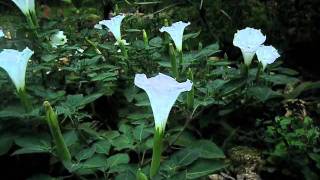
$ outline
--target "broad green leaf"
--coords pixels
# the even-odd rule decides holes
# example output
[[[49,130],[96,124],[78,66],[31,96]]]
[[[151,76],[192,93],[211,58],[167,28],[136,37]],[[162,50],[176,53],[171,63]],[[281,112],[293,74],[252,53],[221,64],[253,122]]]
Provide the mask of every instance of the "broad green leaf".
[[[206,176],[213,173],[226,167],[226,166],[223,162],[216,160],[198,160],[194,165],[187,169],[187,173],[186,175],[187,179],[198,179]]]
[[[111,168],[118,165],[122,164],[126,164],[129,163],[130,158],[129,158],[128,154],[120,153],[118,154],[116,154],[108,158],[106,162],[107,164],[107,168]]]
[[[198,152],[200,157],[202,158],[209,159],[221,158],[225,158],[225,156],[222,150],[214,143],[210,141],[206,140],[200,140],[191,144],[191,148],[192,148]]]

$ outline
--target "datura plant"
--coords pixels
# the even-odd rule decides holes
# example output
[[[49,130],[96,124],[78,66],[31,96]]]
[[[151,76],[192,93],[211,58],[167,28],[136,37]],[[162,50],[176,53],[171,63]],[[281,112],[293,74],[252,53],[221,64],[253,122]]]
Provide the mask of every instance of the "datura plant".
[[[256,52],[258,60],[263,66],[263,70],[265,69],[268,64],[272,64],[276,59],[280,57],[280,56],[277,50],[272,46],[267,46],[263,45],[259,47]]]
[[[176,62],[175,54],[175,51],[174,51],[171,46],[171,49],[169,49],[171,58],[171,63],[176,65],[177,66],[172,66],[173,72],[174,75],[177,80],[179,76],[179,67],[182,65],[183,61],[183,55],[182,51],[183,45],[183,36],[185,28],[190,25],[190,22],[185,23],[185,22],[180,21],[174,23],[170,26],[162,26],[164,27],[160,28],[160,32],[167,32],[170,36],[174,43],[179,55],[179,62],[178,66]]]
[[[234,34],[233,45],[240,48],[244,59],[244,63],[249,67],[257,50],[265,41],[266,40],[266,36],[264,36],[261,32],[261,30],[259,30],[252,28],[247,27],[247,28],[240,30],[236,33]]]
[[[112,33],[115,38],[117,42],[116,42],[120,47],[122,52],[126,58],[128,57],[126,49],[125,50],[126,41],[122,39],[121,32],[121,24],[123,20],[125,17],[125,15],[118,15],[114,17],[113,17],[109,20],[103,20],[98,23],[93,27],[97,29],[102,29],[103,26],[107,27],[110,32]]]
[[[27,100],[27,96],[25,88],[25,82],[26,70],[29,59],[30,59],[34,52],[27,47],[22,51],[20,53],[20,51],[12,49],[4,49],[0,54],[0,67],[4,69],[8,74],[15,86],[18,94],[20,97],[21,101],[27,110],[30,110],[31,106],[30,102]]]
[[[170,26],[169,27],[165,27],[165,26],[160,29],[160,32],[167,32],[170,36],[174,42],[174,43],[176,47],[177,51],[181,52],[182,51],[183,37],[184,29],[191,24],[189,23],[191,22],[184,23],[186,22],[179,21],[174,23]]]
[[[53,48],[57,48],[59,46],[63,45],[67,43],[67,38],[63,31],[58,31],[58,32],[52,35],[50,39],[50,43]]]
[[[138,87],[144,90],[147,94],[149,98],[154,117],[155,123],[154,143],[153,148],[153,152],[150,173],[151,178],[156,175],[158,171],[160,164],[160,160],[162,148],[162,141],[167,120],[170,112],[176,100],[181,93],[186,91],[190,91],[192,88],[192,81],[188,80],[182,83],[177,82],[176,80],[169,76],[159,73],[156,77],[147,78],[145,74],[136,74],[134,84]]]
[[[35,1],[33,0],[12,0],[25,16],[26,16],[28,24],[33,28],[38,27],[38,23],[36,15],[35,5]]]

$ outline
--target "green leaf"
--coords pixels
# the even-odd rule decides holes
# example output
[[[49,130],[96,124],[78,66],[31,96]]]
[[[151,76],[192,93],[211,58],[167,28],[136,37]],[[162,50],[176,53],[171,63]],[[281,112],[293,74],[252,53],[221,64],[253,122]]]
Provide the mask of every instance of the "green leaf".
[[[82,168],[93,169],[101,168],[105,168],[106,166],[106,158],[107,160],[106,156],[99,154],[95,154],[95,155],[91,157],[92,158],[86,160],[83,164]]]
[[[92,147],[84,149],[83,149],[75,156],[78,161],[86,160],[87,159],[93,156],[96,150],[95,146],[92,146]]]
[[[95,149],[96,147],[96,152],[99,153],[104,154],[108,154],[111,147],[111,143],[107,140],[101,140],[95,143],[94,144]]]
[[[207,159],[224,158],[225,158],[225,156],[222,150],[214,143],[210,141],[206,140],[200,140],[196,142],[195,142],[190,146],[199,153],[199,157]]]
[[[114,155],[108,158],[106,164],[107,162],[107,168],[109,168],[109,169],[113,167],[121,164],[125,164],[129,163],[130,158],[129,158],[128,154],[123,153],[119,153],[119,154]]]
[[[162,38],[158,37],[154,37],[156,38],[152,38],[149,42],[149,45],[155,47],[162,47],[163,42]]]
[[[282,97],[280,93],[274,91],[268,87],[252,87],[248,89],[248,96],[250,96],[254,97],[260,101],[262,102],[266,102],[267,100],[275,98],[279,98]]]
[[[303,92],[315,89],[319,89],[320,87],[320,81],[316,82],[304,82],[300,84],[291,92],[287,95],[287,98],[290,99],[294,99],[301,95]]]
[[[222,162],[217,160],[211,161],[213,160],[198,160],[193,166],[187,169],[187,173],[186,175],[187,179],[197,179],[208,175],[213,173],[226,167],[226,165]]]
[[[0,156],[4,155],[4,154],[8,153],[9,149],[10,150],[14,140],[13,139],[14,137],[13,136],[5,135],[1,134],[3,135],[0,135]]]

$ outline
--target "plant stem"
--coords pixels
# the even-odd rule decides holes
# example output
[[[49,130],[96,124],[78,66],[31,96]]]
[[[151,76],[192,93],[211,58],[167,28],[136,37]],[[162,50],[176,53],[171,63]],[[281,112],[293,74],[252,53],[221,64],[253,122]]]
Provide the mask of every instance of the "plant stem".
[[[45,101],[43,105],[45,109],[46,113],[46,119],[50,129],[52,137],[53,137],[56,147],[57,153],[59,157],[62,161],[67,161],[67,162],[71,161],[71,156],[68,148],[66,144],[65,143],[63,136],[61,132],[60,127],[58,122],[56,113],[53,110],[49,102],[47,101]]]
[[[30,112],[32,109],[32,105],[28,97],[28,94],[27,94],[25,89],[19,89],[17,93],[23,106],[24,106],[26,112]]]
[[[172,73],[176,80],[180,79],[179,78],[178,65],[177,66],[176,54],[173,46],[172,43],[169,43],[169,52],[171,63],[171,67]]]
[[[164,131],[160,129],[156,128],[155,130],[154,139],[152,159],[150,171],[150,176],[151,178],[155,176],[158,172],[160,165],[161,155],[163,147],[163,141]]]
[[[261,62],[260,64],[259,62],[257,71],[256,76],[256,80],[255,78],[257,84],[259,81],[262,68]]]

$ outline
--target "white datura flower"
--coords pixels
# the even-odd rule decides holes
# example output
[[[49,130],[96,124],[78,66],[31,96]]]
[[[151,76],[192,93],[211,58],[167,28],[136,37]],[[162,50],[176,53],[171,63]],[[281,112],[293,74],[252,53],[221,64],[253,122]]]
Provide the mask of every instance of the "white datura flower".
[[[19,51],[11,49],[4,49],[0,54],[0,67],[4,69],[6,71],[13,82],[18,92],[24,90],[25,88],[25,77],[27,64],[34,52],[27,47],[22,51]]]
[[[4,37],[5,37],[5,35],[2,29],[0,29],[0,39]]]
[[[147,94],[149,98],[153,113],[155,122],[155,128],[161,131],[164,131],[167,120],[170,112],[176,100],[181,93],[186,91],[190,91],[192,87],[192,83],[189,79],[186,82],[180,83],[173,78],[169,76],[159,73],[156,77],[147,78],[145,74],[136,74],[134,82],[136,86],[144,90]]]
[[[33,0],[12,0],[16,5],[23,13],[23,14],[28,15],[31,13],[35,13],[35,1]]]
[[[184,29],[191,24],[189,23],[191,22],[186,23],[181,21],[174,23],[170,26],[169,27],[165,27],[165,26],[160,29],[160,32],[165,32],[169,33],[169,34],[174,42],[177,49],[180,53],[182,51],[182,47],[183,37]]]
[[[125,17],[125,15],[118,15],[114,17],[113,17],[109,20],[103,20],[99,22],[99,25],[106,26],[112,33],[117,41],[120,41],[121,39],[121,25],[122,21]],[[95,28],[101,29],[100,28],[101,26],[96,25]]]
[[[58,32],[52,35],[50,39],[50,45],[51,43],[52,47],[57,48],[59,46],[63,45],[67,43],[67,37],[65,36],[63,31],[58,31]]]
[[[263,67],[264,70],[268,64],[272,64],[276,59],[280,57],[280,55],[276,49],[272,46],[265,46],[263,45],[259,47],[256,52],[258,60],[259,61],[262,63]]]
[[[238,32],[234,34],[233,45],[240,48],[243,55],[244,60],[245,64],[249,66],[250,65],[255,54],[257,49],[265,42],[266,38],[267,37],[262,34],[261,30],[259,30],[252,28],[247,27],[247,28],[240,30],[236,31]]]

